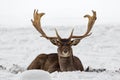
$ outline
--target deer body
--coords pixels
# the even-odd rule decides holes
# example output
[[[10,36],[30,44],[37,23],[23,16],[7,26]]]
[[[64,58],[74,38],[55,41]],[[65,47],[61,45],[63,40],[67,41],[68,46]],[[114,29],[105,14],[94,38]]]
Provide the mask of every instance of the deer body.
[[[58,60],[58,56],[57,53],[52,53],[50,54],[41,54],[37,56],[29,66],[27,69],[29,70],[32,69],[39,69],[47,71],[51,73],[51,72],[58,71],[73,71],[78,70],[83,71],[84,70],[80,60],[78,60],[80,59],[74,56],[72,58],[74,59],[70,59],[70,57],[66,58],[59,58]]]
[[[65,39],[60,40],[64,42],[61,42],[64,44],[59,44],[62,46],[58,47],[57,51],[58,49],[58,53],[45,54],[41,54],[38,56],[37,57],[31,64],[28,68],[29,69],[41,69],[49,72],[60,71],[74,71],[78,70],[83,71],[83,69],[84,71],[83,66],[80,60],[75,56],[73,56],[73,52],[71,46],[70,48],[69,40]]]
[[[45,13],[37,13],[39,12],[35,10],[34,13],[34,21],[32,20],[33,25],[40,34],[41,32],[42,37],[46,38],[46,39],[50,40],[50,42],[54,45],[58,47],[57,51],[58,53],[45,54],[41,54],[37,56],[29,66],[27,69],[29,70],[32,69],[41,69],[49,72],[60,71],[73,71],[78,70],[83,71],[84,69],[82,64],[79,58],[73,55],[72,45],[73,46],[75,46],[84,38],[91,35],[91,33],[89,33],[91,30],[94,23],[96,19],[96,13],[95,11],[91,11],[93,12],[93,16],[87,15],[83,16],[86,17],[89,19],[87,31],[84,35],[80,36],[74,36],[73,33],[73,29],[70,36],[68,37],[70,38],[61,38],[58,33],[56,29],[55,29],[57,37],[51,37],[47,36],[43,30],[42,30],[40,22],[41,18],[44,14]]]
[[[41,54],[36,57],[34,61],[33,59],[33,62],[29,65],[28,70],[33,69],[41,69],[49,72],[60,71],[58,61],[57,53],[53,53],[49,54]]]

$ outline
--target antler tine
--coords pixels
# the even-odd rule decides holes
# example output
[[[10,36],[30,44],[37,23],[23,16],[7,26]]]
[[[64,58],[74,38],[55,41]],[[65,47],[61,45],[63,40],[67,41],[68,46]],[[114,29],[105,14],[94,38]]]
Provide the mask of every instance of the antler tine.
[[[73,28],[71,32],[71,34],[69,38],[71,41],[72,35],[73,37],[74,28]]]
[[[55,29],[56,34],[59,41],[61,40],[61,38],[59,34],[58,33],[57,29]]]
[[[92,9],[93,15],[94,16],[86,15],[85,14],[84,18],[88,18],[88,25],[87,30],[85,34],[81,36],[72,36],[72,38],[80,38],[81,39],[91,35],[93,33],[89,33],[91,30],[97,18],[96,15],[96,11],[93,11]]]
[[[31,19],[33,25],[39,33],[41,33],[42,36],[40,37],[43,37],[47,39],[56,39],[58,37],[48,37],[42,29],[41,26],[41,22],[40,24],[41,17],[46,13],[38,13],[38,10],[35,9],[33,15],[34,20]]]

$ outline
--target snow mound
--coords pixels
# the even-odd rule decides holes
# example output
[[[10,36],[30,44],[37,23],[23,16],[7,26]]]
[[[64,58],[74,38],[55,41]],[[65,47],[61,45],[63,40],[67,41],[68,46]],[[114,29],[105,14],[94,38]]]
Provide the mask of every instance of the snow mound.
[[[0,66],[0,70],[6,70],[6,67],[5,67],[1,65]]]
[[[24,71],[23,74],[22,72],[20,76],[20,80],[51,80],[50,74],[48,72],[41,70],[26,70],[28,71]]]
[[[18,65],[14,64],[13,64],[11,68],[9,70],[10,72],[16,74],[20,72],[23,72],[25,69],[22,67]]]
[[[86,72],[97,72],[97,73],[106,71],[106,69],[105,68],[101,68],[95,69],[89,66],[88,67],[85,71]]]

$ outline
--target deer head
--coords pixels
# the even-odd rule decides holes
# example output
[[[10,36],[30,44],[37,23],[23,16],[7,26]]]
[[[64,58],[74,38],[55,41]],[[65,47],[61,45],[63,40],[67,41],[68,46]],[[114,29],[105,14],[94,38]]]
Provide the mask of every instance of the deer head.
[[[92,10],[93,14],[92,16],[88,15],[83,16],[86,18],[87,16],[88,20],[88,23],[87,30],[83,35],[79,36],[77,36],[73,35],[74,28],[72,31],[69,37],[67,38],[61,38],[58,33],[56,29],[55,28],[56,36],[55,37],[51,37],[47,36],[43,30],[42,30],[40,21],[42,16],[46,13],[38,13],[38,10],[34,10],[34,15],[33,13],[34,19],[35,20],[31,20],[33,24],[33,25],[36,29],[42,36],[40,37],[43,37],[49,40],[50,40],[50,42],[57,46],[58,46],[58,55],[61,57],[68,57],[74,55],[72,54],[72,50],[71,46],[76,46],[82,39],[91,35],[91,33],[90,32],[93,26],[96,19],[96,12]]]

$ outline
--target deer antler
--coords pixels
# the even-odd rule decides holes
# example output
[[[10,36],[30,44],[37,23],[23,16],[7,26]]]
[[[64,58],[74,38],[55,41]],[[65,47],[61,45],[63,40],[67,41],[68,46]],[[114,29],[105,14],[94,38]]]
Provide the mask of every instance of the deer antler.
[[[83,17],[86,18],[87,17],[89,21],[88,22],[87,32],[81,36],[76,36],[72,35],[69,37],[72,38],[77,38],[82,39],[86,37],[91,35],[91,33],[89,33],[91,30],[94,24],[96,19],[97,19],[96,15],[96,11],[93,11],[92,9],[93,15],[94,16],[86,15]],[[73,33],[73,32],[72,30],[71,35]]]
[[[59,35],[56,29],[55,29],[57,37],[51,37],[47,36],[43,30],[42,30],[40,21],[42,16],[46,13],[38,13],[38,10],[34,10],[34,15],[33,13],[34,19],[35,20],[31,20],[33,24],[33,25],[39,33],[41,33],[42,36],[40,37],[43,37],[47,39],[58,39],[58,40],[62,39]],[[91,30],[94,24],[96,19],[97,19],[96,16],[96,12],[92,10],[93,14],[93,16],[87,15],[83,16],[86,18],[87,17],[89,21],[88,22],[87,32],[81,36],[74,36],[73,33],[74,29],[73,29],[69,38],[69,39],[74,38],[82,39],[86,37],[91,35],[91,33],[89,33]]]
[[[39,33],[41,33],[42,36],[40,37],[43,37],[47,39],[57,39],[57,37],[48,37],[42,29],[41,26],[41,22],[40,24],[41,17],[46,13],[38,13],[38,10],[34,10],[33,16],[34,18],[34,20],[31,19],[31,20],[33,24],[33,25]]]

